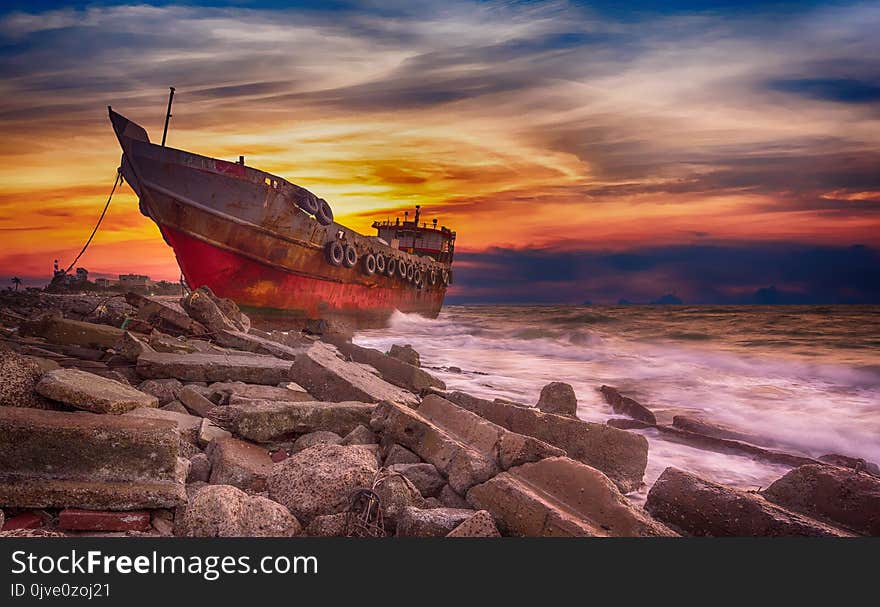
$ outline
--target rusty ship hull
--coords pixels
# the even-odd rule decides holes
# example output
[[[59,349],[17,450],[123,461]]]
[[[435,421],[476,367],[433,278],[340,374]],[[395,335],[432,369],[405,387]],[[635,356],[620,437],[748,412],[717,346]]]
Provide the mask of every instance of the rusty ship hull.
[[[333,221],[320,221],[301,208],[315,195],[277,176],[237,163],[208,157],[151,143],[144,129],[111,109],[110,118],[123,152],[121,171],[138,197],[141,212],[157,224],[166,242],[173,250],[184,278],[191,289],[206,285],[220,296],[229,298],[264,322],[291,318],[341,318],[363,326],[386,320],[395,310],[434,318],[439,314],[451,275],[451,249],[430,254],[414,247],[408,251],[379,238],[365,236]],[[338,249],[344,251],[341,263],[338,257]]]

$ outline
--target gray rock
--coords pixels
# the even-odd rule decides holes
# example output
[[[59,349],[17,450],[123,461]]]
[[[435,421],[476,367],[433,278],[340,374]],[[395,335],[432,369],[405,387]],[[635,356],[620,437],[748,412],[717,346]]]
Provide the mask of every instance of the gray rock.
[[[35,392],[35,387],[44,372],[38,363],[9,349],[4,345],[0,344],[0,397],[0,406],[19,407],[27,407],[43,409],[51,409],[55,406]]]
[[[348,514],[343,512],[336,514],[317,516],[306,526],[301,535],[309,537],[345,537],[348,520]]]
[[[600,391],[614,412],[625,415],[649,424],[657,424],[656,417],[653,412],[643,405],[631,398],[621,395],[619,391],[615,388],[604,385],[600,387]]]
[[[257,400],[239,401],[233,400],[232,404],[214,409],[210,415],[216,422],[241,437],[256,442],[267,442],[286,439],[295,434],[303,434],[321,430],[334,432],[341,436],[345,436],[359,425],[369,424],[375,405],[369,403],[353,402],[292,402]]]
[[[191,414],[203,417],[208,417],[216,405],[201,393],[206,389],[195,386],[186,385],[178,391],[178,399],[181,403]]]
[[[203,354],[147,353],[138,358],[137,370],[141,377],[148,379],[174,378],[189,382],[215,382],[238,381],[257,384],[276,385],[289,378],[290,362],[273,357],[253,354]]]
[[[411,481],[424,497],[439,497],[441,491],[446,484],[446,480],[440,473],[434,465],[429,463],[416,463],[412,464],[397,464],[389,466],[387,470],[401,474]]]
[[[460,524],[445,537],[500,537],[501,535],[492,516],[488,511],[480,510],[475,513],[469,518]]]
[[[840,467],[818,464],[799,466],[771,484],[762,494],[767,499],[786,508],[839,525],[864,535],[880,537],[880,478],[870,474]]]
[[[446,508],[422,509],[411,507],[405,507],[397,520],[397,537],[443,537],[450,533],[459,525],[468,519],[474,514],[474,510]]]
[[[211,463],[210,484],[232,485],[248,492],[261,492],[267,490],[267,479],[272,469],[273,463],[267,451],[264,447],[229,437],[212,440],[205,452]]]
[[[197,442],[203,448],[213,441],[225,438],[232,437],[231,433],[221,428],[208,419],[203,418],[200,425]]]
[[[224,485],[210,485],[200,489],[193,498],[186,508],[184,527],[188,537],[291,537],[299,534],[302,526],[289,511],[281,505],[261,496],[251,496],[235,487]]]
[[[542,390],[536,407],[545,412],[576,417],[577,409],[577,399],[574,391],[571,385],[561,382],[553,382],[546,385]]]
[[[387,354],[387,355],[415,367],[420,367],[420,354],[408,344],[401,346],[397,344],[393,344]]]
[[[422,462],[421,458],[411,451],[396,443],[394,443],[388,448],[384,463],[385,467],[389,467],[398,464],[412,464]]]
[[[320,444],[295,454],[274,466],[268,481],[270,498],[284,505],[300,520],[308,522],[317,516],[339,513],[346,508],[350,495],[355,489],[371,486],[377,471],[376,459],[373,454],[359,446],[348,446]]]
[[[126,360],[130,362],[136,362],[140,355],[154,351],[152,347],[146,342],[135,336],[128,331],[125,331],[117,343],[115,347],[116,352]]]
[[[182,414],[189,415],[189,411],[184,407],[180,401],[174,400],[159,408],[162,410],[174,412]]]
[[[456,492],[446,483],[439,493],[439,499],[442,505],[445,507],[460,509],[468,509],[471,507],[465,498]]]

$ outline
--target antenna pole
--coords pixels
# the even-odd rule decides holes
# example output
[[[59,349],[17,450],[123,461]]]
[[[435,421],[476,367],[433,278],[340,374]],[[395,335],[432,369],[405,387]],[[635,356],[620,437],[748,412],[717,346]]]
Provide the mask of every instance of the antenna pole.
[[[175,91],[175,87],[170,87],[170,92],[167,109],[164,126],[162,141],[162,147],[165,146],[170,117],[172,116],[171,111],[172,103]]]

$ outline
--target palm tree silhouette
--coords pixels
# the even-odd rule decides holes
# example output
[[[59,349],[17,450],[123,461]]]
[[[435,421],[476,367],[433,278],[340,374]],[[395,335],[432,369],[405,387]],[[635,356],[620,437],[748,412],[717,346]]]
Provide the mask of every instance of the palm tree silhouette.
[[[22,283],[22,280],[18,277],[14,277],[10,280],[15,286],[14,291],[18,291],[19,287]]]

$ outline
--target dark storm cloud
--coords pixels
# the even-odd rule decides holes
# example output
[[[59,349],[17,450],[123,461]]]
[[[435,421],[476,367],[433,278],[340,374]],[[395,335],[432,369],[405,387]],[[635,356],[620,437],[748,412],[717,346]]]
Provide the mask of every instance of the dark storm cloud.
[[[880,303],[880,250],[863,246],[840,247],[785,243],[754,244],[730,243],[710,245],[689,245],[647,248],[621,252],[521,250],[493,249],[480,253],[459,253],[455,280],[457,295],[450,298],[451,302],[508,302],[577,303],[584,301],[615,303],[621,299],[645,303],[671,292],[690,304],[795,303]],[[775,300],[768,300],[767,290],[775,286]]]

